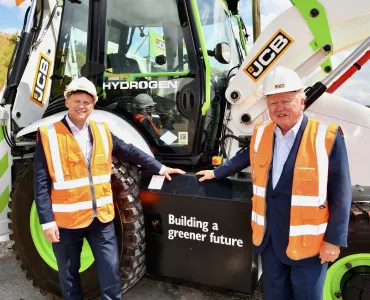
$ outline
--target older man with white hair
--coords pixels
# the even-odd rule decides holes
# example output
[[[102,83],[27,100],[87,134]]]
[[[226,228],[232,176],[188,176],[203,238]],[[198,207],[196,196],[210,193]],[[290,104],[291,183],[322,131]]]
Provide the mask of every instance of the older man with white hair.
[[[347,247],[348,226],[352,193],[347,154],[342,131],[338,126],[321,122],[307,117],[304,113],[305,98],[304,85],[295,71],[282,67],[277,67],[265,76],[263,89],[271,120],[257,125],[254,130],[250,146],[216,169],[201,171],[196,174],[202,176],[199,181],[224,178],[250,166],[253,184],[253,191],[251,224],[253,232],[253,241],[256,252],[261,253],[265,300],[322,300],[324,282],[329,262],[333,262],[339,257],[340,247]]]

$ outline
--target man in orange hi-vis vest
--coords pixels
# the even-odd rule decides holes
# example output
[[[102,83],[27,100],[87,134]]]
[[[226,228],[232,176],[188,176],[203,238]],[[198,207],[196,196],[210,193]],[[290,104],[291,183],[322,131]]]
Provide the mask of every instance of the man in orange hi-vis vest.
[[[216,169],[201,171],[196,174],[202,176],[199,181],[224,178],[250,166],[253,186],[251,226],[253,231],[253,241],[257,253],[261,254],[264,285],[265,300],[321,300],[323,295],[323,287],[329,262],[336,261],[340,252],[340,246],[347,247],[348,226],[352,193],[347,153],[341,129],[333,124],[327,124],[309,118],[303,113],[305,100],[304,86],[295,71],[282,67],[277,67],[265,76],[263,89],[271,120],[257,125],[254,130],[250,146]]]
[[[164,145],[164,142],[160,139],[161,133],[158,128],[153,121],[152,117],[152,113],[156,104],[150,95],[143,93],[134,97],[133,103],[136,111],[132,118],[134,122],[140,130],[145,136],[150,136],[154,141],[158,145]]]
[[[36,206],[45,237],[52,244],[57,263],[63,298],[68,300],[83,299],[79,275],[80,261],[80,255],[83,243],[83,237],[87,239],[94,255],[101,293],[101,299],[121,299],[121,289],[117,243],[113,224],[114,214],[114,207],[110,180],[112,169],[112,155],[123,161],[127,161],[160,174],[171,180],[170,174],[184,174],[182,170],[169,168],[163,165],[153,158],[132,145],[125,143],[111,133],[107,125],[102,122],[96,122],[88,119],[98,99],[96,89],[93,83],[83,77],[72,81],[67,87],[64,95],[68,114],[60,121],[39,128],[34,164],[35,174],[34,178]]]

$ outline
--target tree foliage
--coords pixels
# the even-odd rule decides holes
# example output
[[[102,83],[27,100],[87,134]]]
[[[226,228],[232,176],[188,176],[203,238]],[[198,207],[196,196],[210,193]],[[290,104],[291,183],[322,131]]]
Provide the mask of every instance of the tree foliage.
[[[17,34],[11,35],[0,34],[0,90],[2,89],[5,83],[8,69],[8,67],[12,54],[15,44],[17,38]]]

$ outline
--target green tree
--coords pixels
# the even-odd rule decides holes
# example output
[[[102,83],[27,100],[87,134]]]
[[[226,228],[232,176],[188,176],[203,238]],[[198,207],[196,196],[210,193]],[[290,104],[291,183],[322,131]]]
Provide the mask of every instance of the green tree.
[[[18,36],[18,34],[13,34],[12,36],[11,34],[10,41],[13,42],[15,44],[17,40]]]
[[[15,44],[15,43],[11,41],[11,37],[7,35],[0,34],[0,90],[2,89],[6,81],[7,71],[8,73],[8,67],[10,60]]]

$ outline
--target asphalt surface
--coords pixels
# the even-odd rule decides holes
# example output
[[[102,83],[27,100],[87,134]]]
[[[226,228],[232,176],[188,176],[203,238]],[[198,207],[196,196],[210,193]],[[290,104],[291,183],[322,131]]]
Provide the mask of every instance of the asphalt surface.
[[[168,282],[163,282],[144,278],[123,296],[124,299],[133,300],[227,300],[262,300],[263,298],[260,287],[258,287],[253,297],[232,294],[220,293],[202,288],[180,285]],[[39,290],[33,287],[32,282],[27,280],[25,274],[20,267],[20,262],[16,260],[15,256],[11,247],[11,242],[0,242],[0,300],[45,300],[49,298],[42,296]]]

